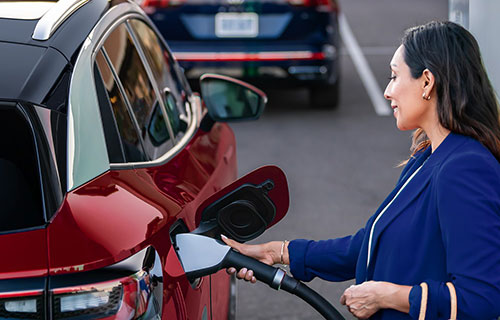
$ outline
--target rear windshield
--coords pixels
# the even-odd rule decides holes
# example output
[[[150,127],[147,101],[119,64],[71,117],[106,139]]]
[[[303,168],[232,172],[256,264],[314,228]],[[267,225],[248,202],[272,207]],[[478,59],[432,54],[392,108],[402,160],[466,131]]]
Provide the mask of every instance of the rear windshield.
[[[20,109],[13,105],[0,105],[0,219],[0,232],[16,230],[43,225],[45,221],[43,209],[39,167],[33,132],[27,119]]]

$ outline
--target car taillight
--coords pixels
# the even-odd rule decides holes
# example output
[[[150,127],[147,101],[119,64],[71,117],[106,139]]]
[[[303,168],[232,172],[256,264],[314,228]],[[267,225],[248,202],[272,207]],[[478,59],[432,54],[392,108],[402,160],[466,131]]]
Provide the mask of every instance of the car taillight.
[[[141,271],[131,276],[122,278],[115,280],[93,284],[88,284],[75,287],[53,289],[53,306],[52,311],[54,319],[64,319],[84,316],[91,318],[120,319],[134,319],[144,315],[148,309],[148,305],[151,295],[151,281],[150,276],[147,272]]]
[[[44,319],[44,307],[42,291],[34,291],[32,292],[22,292],[0,293],[0,319]]]
[[[163,271],[160,257],[153,247],[149,246],[124,260],[101,269],[74,273],[66,273],[44,277],[25,278],[0,280],[0,320],[5,319],[13,320],[34,319],[99,319],[103,320],[126,319],[138,319],[145,320],[161,318],[163,298]]]
[[[118,312],[122,298],[123,287],[121,283],[114,283],[116,284],[111,284],[107,287],[102,287],[98,289],[92,286],[74,289],[66,293],[60,293],[61,291],[55,289],[53,301],[53,314],[55,319],[62,319],[80,316],[83,315],[90,315],[94,317],[102,317],[116,314]]]
[[[336,1],[332,0],[288,0],[288,3],[292,5],[298,6],[313,7],[318,11],[325,12],[338,12],[339,9],[337,4]]]

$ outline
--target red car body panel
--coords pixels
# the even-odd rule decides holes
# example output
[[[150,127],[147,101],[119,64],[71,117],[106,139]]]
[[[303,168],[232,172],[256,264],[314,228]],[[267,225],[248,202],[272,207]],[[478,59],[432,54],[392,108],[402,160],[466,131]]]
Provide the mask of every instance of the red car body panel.
[[[149,239],[155,238],[160,231],[168,233],[168,229],[175,220],[182,219],[192,231],[195,227],[195,213],[198,207],[204,200],[236,178],[236,164],[234,135],[227,125],[217,124],[210,133],[198,133],[187,148],[183,150],[168,163],[159,167],[131,170],[110,171],[75,190],[68,193],[61,208],[48,228],[50,267],[50,274],[59,274],[77,271],[90,270],[106,266],[124,259],[151,244]]]
[[[80,271],[86,271],[106,266],[124,259],[143,248],[141,244],[145,241],[149,228],[157,228],[159,224],[164,223],[168,213],[144,201],[140,189],[137,189],[140,181],[134,171],[121,171],[119,172],[109,172],[68,194],[62,207],[48,229],[49,242],[50,274],[59,274]]]
[[[206,303],[210,301],[210,293],[221,292],[211,299],[217,310],[216,315],[227,314],[229,297],[229,277],[224,271],[212,276],[218,279],[212,282],[212,289],[208,277],[202,280],[194,290],[186,278],[172,246],[169,234],[170,228],[175,221],[182,219],[191,231],[195,228],[195,214],[199,205],[216,192],[235,180],[237,176],[235,141],[233,132],[228,125],[216,123],[210,132],[199,131],[185,148],[167,163],[161,166],[142,169],[109,171],[80,187],[68,193],[61,208],[47,229],[48,237],[49,273],[53,275],[98,269],[120,261],[151,245],[158,251],[164,270],[164,303],[163,314],[165,318],[174,319],[173,314],[179,319],[200,319],[205,312],[209,316],[212,311]],[[44,261],[40,259],[33,260],[29,261]],[[198,306],[194,308],[186,306]]]
[[[221,270],[211,276],[211,285],[212,283],[211,291],[211,295],[212,301],[218,301],[222,302],[229,301],[229,297],[230,293],[226,288],[230,285],[230,279],[227,275],[226,270]],[[229,305],[226,303],[212,303],[212,314],[214,315],[213,319],[218,319],[216,315],[227,315],[229,311]]]
[[[40,229],[15,233],[5,234],[0,237],[0,255],[2,258],[0,261],[0,279],[35,277],[47,276],[48,272],[47,249],[47,240],[45,227]]]

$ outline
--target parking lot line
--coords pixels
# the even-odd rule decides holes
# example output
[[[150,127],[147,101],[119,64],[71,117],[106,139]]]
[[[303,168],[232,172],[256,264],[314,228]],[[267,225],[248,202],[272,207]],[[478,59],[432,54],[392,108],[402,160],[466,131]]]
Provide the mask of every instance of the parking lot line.
[[[371,100],[377,115],[384,116],[392,114],[392,112],[387,101],[383,98],[383,92],[379,86],[371,69],[350,27],[344,14],[340,14],[339,17],[340,31],[342,39],[347,49],[353,60],[355,66]]]

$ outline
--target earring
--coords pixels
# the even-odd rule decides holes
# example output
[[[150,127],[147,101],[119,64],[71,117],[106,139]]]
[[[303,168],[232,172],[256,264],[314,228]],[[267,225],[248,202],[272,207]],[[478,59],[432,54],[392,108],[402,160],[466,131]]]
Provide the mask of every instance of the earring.
[[[426,100],[430,100],[431,99],[430,95],[426,97],[425,91],[422,96],[423,99]]]

